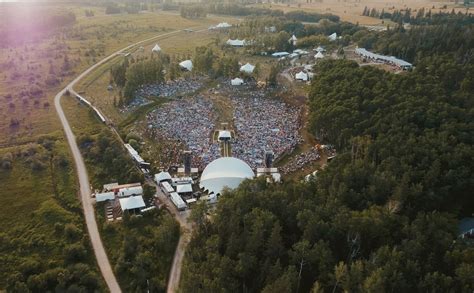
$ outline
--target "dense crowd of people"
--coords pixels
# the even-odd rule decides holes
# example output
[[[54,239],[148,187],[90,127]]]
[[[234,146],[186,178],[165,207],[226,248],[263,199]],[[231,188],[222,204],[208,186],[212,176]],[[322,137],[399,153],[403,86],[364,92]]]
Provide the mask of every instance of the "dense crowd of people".
[[[265,151],[270,150],[274,152],[275,159],[294,150],[297,145],[303,141],[299,133],[300,126],[300,109],[289,105],[277,99],[267,97],[265,90],[251,86],[242,91],[225,83],[220,86],[221,93],[229,95],[232,103],[233,113],[233,127],[236,135],[232,141],[232,156],[242,159],[253,168],[262,167]],[[157,140],[167,144],[163,151],[163,157],[159,161],[173,165],[181,164],[182,160],[181,155],[184,149],[192,151],[192,165],[201,169],[221,155],[219,143],[212,141],[212,134],[216,129],[215,121],[217,117],[213,102],[200,95],[187,99],[177,99],[160,107],[148,114],[149,127],[147,131],[149,135]],[[319,153],[298,157],[293,166],[289,166],[288,171],[303,165],[305,161],[311,161],[319,158]]]
[[[157,84],[145,85],[141,86],[136,92],[136,97],[172,97],[178,95],[183,95],[190,94],[196,91],[202,87],[203,83],[202,79],[195,78],[193,79],[180,79]]]
[[[234,124],[236,132],[236,137],[232,145],[232,155],[248,163],[252,168],[261,167],[263,164],[264,154],[266,150],[270,150],[274,152],[276,158],[287,152],[293,151],[294,147],[303,140],[299,134],[300,122],[300,111],[297,107],[292,107],[278,100],[264,97],[264,92],[260,91],[254,91],[243,95],[233,95],[231,98],[234,109]]]
[[[177,164],[181,161],[180,150],[183,146],[188,150],[192,151],[193,155],[193,167],[201,168],[220,156],[220,151],[218,143],[212,143],[211,136],[215,126],[215,121],[216,115],[214,111],[212,102],[199,96],[188,99],[175,100],[160,107],[148,114],[149,126],[149,130],[152,136],[159,141],[164,141],[175,142],[171,155],[167,160],[171,163]]]

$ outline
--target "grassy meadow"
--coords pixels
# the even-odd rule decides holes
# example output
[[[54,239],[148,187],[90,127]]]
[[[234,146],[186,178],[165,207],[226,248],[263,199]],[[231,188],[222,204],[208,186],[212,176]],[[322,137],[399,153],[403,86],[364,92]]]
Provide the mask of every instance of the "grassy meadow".
[[[105,15],[105,8],[82,6],[74,4],[36,4],[28,5],[11,3],[0,6],[0,32],[14,38],[22,32],[34,38],[16,43],[0,42],[0,182],[2,189],[0,196],[0,221],[4,224],[0,228],[0,290],[14,290],[9,285],[13,284],[18,291],[27,286],[41,292],[44,288],[30,280],[46,280],[58,271],[50,272],[56,268],[74,272],[81,269],[85,276],[92,275],[90,283],[83,281],[88,291],[104,287],[89,245],[81,212],[80,202],[77,196],[77,185],[73,162],[53,104],[54,95],[79,73],[109,54],[134,42],[157,35],[185,28],[205,28],[220,21],[219,17],[196,20],[183,19],[175,14],[160,11],[134,14]],[[104,128],[89,110],[79,105],[75,99],[66,97],[62,102],[74,131],[79,136],[89,135],[95,139]],[[73,12],[77,18],[73,24],[39,33],[35,32],[36,27],[22,27],[26,18],[31,20],[43,13],[62,13]],[[107,172],[92,172],[91,184],[97,186],[107,178]],[[174,48],[178,51],[184,43],[182,39],[176,38],[163,46],[166,50]],[[94,17],[85,17],[85,10],[93,11]],[[86,267],[76,267],[84,263]]]

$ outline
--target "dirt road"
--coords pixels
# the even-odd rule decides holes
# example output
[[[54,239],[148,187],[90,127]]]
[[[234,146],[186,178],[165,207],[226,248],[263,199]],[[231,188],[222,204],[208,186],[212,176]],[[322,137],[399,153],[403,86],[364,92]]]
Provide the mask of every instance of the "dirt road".
[[[133,47],[153,40],[162,37],[178,33],[183,30],[176,30],[137,42],[113,53],[92,66],[79,75],[55,96],[54,103],[61,123],[64,129],[69,146],[75,162],[80,188],[80,196],[83,207],[84,215],[88,232],[97,262],[103,277],[110,291],[114,293],[122,291],[116,279],[111,266],[100,237],[95,215],[88,176],[84,161],[71,128],[61,106],[60,100],[67,90],[72,94],[76,94],[72,88],[77,82],[99,66],[105,63],[119,54]],[[179,279],[180,268],[179,267],[178,278]]]

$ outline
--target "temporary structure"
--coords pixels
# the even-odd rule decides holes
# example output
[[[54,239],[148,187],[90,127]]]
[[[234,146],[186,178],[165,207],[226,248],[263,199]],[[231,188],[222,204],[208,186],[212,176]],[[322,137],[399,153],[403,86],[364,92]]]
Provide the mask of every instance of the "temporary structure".
[[[290,38],[288,42],[292,44],[294,46],[296,46],[297,40],[296,36],[293,34],[291,38]]]
[[[152,52],[161,52],[161,47],[157,44],[156,43],[152,50]]]
[[[322,52],[318,52],[314,57],[317,59],[323,59],[324,57],[323,53]]]
[[[325,52],[326,51],[323,47],[319,46],[315,49],[315,51],[320,52]]]
[[[337,33],[334,33],[330,35],[329,34],[328,39],[331,41],[336,41],[337,39]]]
[[[245,46],[245,40],[241,40],[237,39],[233,40],[234,39],[231,39],[227,40],[226,44],[232,46],[237,47],[241,47]]]
[[[243,79],[239,78],[235,78],[231,80],[231,85],[236,86],[242,85],[244,83]]]
[[[298,80],[304,81],[308,81],[308,75],[302,71],[301,71],[295,75],[295,79]]]
[[[241,65],[240,71],[249,74],[253,73],[253,72],[255,68],[255,66],[254,66],[249,63],[246,64],[242,66]]]
[[[278,58],[287,56],[291,53],[285,52],[276,52],[272,54],[272,57],[276,57]]]
[[[179,65],[180,67],[188,71],[192,71],[193,67],[193,64],[191,60],[186,60],[179,63]]]

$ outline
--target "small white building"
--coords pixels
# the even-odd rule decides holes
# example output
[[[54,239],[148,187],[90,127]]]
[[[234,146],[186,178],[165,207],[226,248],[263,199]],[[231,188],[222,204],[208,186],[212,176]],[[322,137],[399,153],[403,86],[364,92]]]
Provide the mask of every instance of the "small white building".
[[[233,40],[234,39],[231,39],[227,40],[226,44],[234,47],[244,47],[246,42],[244,41],[246,40],[241,40],[237,39]]]
[[[251,63],[246,63],[246,64],[240,67],[240,71],[248,74],[254,73],[253,72],[255,68],[255,66],[250,64]]]
[[[154,175],[155,182],[158,184],[163,181],[170,180],[172,179],[171,175],[167,172],[161,172],[159,173]]]
[[[164,181],[162,183],[161,181],[161,186],[163,191],[169,195],[170,194],[176,191],[173,188],[168,182]]]
[[[158,44],[154,44],[156,45],[152,48],[152,52],[157,52],[155,53],[161,52],[161,48]]]
[[[192,185],[190,184],[181,184],[176,186],[176,192],[179,194],[183,194],[192,193],[193,191]]]
[[[278,58],[285,57],[291,54],[287,52],[276,52],[272,54],[272,57]]]
[[[231,132],[227,130],[221,130],[220,132],[219,130],[218,139],[220,141],[226,141],[231,139]]]
[[[192,71],[193,67],[193,64],[191,60],[186,60],[179,63],[179,66],[183,69],[188,71]]]
[[[170,198],[172,202],[176,207],[177,209],[181,211],[181,210],[185,210],[187,206],[185,202],[183,200],[178,194],[179,193],[174,192],[170,194]]]
[[[295,75],[295,79],[298,80],[304,81],[308,81],[308,76],[305,72],[301,71]]]
[[[243,84],[244,82],[244,80],[240,78],[235,78],[231,80],[231,85],[234,86],[239,86]]]
[[[122,211],[138,209],[144,208],[146,206],[145,204],[142,196],[130,196],[132,197],[123,198],[119,199],[119,201]]]
[[[114,200],[115,198],[115,193],[113,192],[104,192],[102,193],[98,193],[95,195],[96,201],[97,202],[101,202],[109,200]]]
[[[137,186],[133,187],[128,187],[119,189],[118,194],[119,197],[126,197],[138,195],[143,195],[143,188],[140,186]]]

